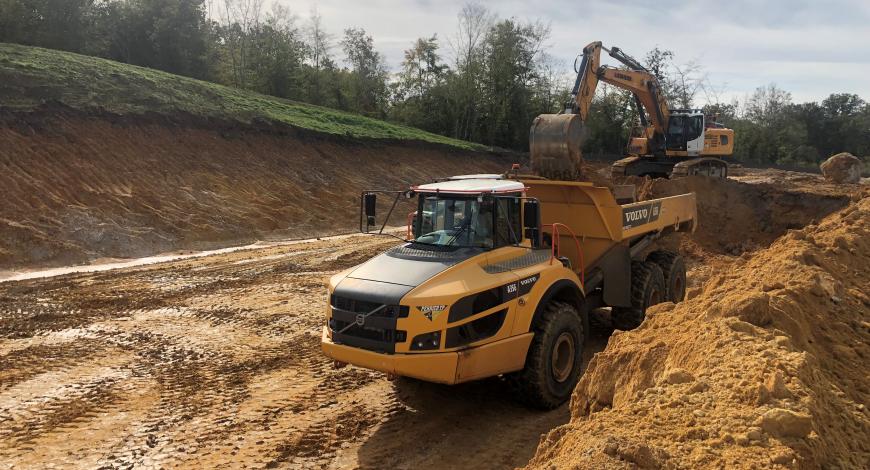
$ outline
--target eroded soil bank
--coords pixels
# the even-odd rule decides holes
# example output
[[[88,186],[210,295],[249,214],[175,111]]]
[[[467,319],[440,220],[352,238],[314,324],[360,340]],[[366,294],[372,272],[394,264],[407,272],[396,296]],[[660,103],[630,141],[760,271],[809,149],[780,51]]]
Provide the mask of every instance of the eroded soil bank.
[[[0,206],[0,269],[75,264],[99,258],[132,258],[181,249],[203,250],[273,238],[305,238],[351,231],[357,226],[360,189],[399,189],[437,177],[480,172],[502,172],[510,166],[510,158],[430,144],[342,139],[265,124],[257,128],[179,118],[88,115],[68,110],[48,110],[42,113],[0,115],[0,186],[3,200]]]

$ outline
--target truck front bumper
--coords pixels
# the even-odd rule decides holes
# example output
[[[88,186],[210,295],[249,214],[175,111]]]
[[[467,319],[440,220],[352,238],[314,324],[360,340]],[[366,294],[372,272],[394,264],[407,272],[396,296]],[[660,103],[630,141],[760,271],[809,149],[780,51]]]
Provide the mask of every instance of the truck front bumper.
[[[328,334],[328,328],[323,326],[321,347],[324,353],[334,360],[401,376],[405,376],[436,383],[453,384],[520,370],[524,367],[527,352],[534,333],[528,333],[460,351],[427,353],[401,354],[384,354],[344,345],[333,343]]]

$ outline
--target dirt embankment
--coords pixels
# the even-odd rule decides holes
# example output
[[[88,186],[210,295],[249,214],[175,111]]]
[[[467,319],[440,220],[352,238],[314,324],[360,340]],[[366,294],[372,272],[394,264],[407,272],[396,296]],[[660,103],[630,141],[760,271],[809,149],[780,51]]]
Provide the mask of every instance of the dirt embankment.
[[[571,401],[572,422],[550,432],[542,441],[529,468],[867,468],[870,459],[870,382],[866,366],[870,355],[870,298],[866,289],[870,282],[870,192],[864,190],[851,205],[822,220],[786,234],[753,254],[744,254],[693,292],[694,298],[677,305],[665,304],[652,308],[640,329],[612,336],[605,351],[593,358]],[[751,232],[753,219],[734,218],[734,228],[713,225],[712,230]],[[707,221],[716,220],[715,212],[702,211]]]
[[[489,154],[462,151],[431,144],[345,140],[263,123],[256,129],[220,123],[158,117],[122,118],[110,115],[86,115],[66,109],[48,109],[37,113],[0,115],[0,184],[3,200],[0,210],[0,268],[78,263],[102,257],[136,257],[178,249],[204,249],[249,242],[269,237],[307,237],[352,230],[358,223],[359,192],[361,188],[401,189],[411,183],[454,174],[504,171],[511,161]]]
[[[821,177],[805,175],[821,183],[814,187],[811,181],[804,181],[799,184],[788,184],[785,180],[748,183],[729,179],[725,180],[706,178],[682,178],[674,180],[661,179],[649,181],[643,189],[649,199],[695,192],[697,199],[699,223],[696,233],[684,237],[682,249],[690,254],[721,254],[738,255],[765,247],[789,230],[798,229],[821,219],[849,203],[849,188],[839,188],[821,181]]]

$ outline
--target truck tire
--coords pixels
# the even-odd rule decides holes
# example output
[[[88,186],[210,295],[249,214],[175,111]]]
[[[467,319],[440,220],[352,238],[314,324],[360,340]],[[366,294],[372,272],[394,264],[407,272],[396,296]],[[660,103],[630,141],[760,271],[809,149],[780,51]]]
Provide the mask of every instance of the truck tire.
[[[563,302],[553,301],[547,304],[540,319],[533,326],[534,337],[530,346],[524,369],[512,375],[510,379],[519,400],[529,406],[546,410],[556,408],[570,398],[581,373],[584,338],[583,324],[578,311],[574,306]]]
[[[643,321],[645,317],[645,312],[648,307],[665,301],[666,290],[663,273],[656,263],[633,261],[631,275],[631,307],[613,307],[611,317],[613,327],[620,330],[627,331],[638,327]]]
[[[677,304],[685,298],[686,290],[686,269],[684,260],[679,254],[669,251],[659,250],[651,253],[647,258],[647,262],[652,262],[659,266],[662,271],[667,292],[666,299]]]

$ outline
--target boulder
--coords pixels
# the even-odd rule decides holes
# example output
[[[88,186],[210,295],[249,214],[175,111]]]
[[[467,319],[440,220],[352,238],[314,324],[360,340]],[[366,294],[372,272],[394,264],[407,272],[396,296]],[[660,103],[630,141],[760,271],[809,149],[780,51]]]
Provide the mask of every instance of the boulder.
[[[825,178],[836,183],[860,183],[862,166],[860,159],[849,153],[844,152],[832,156],[821,164],[820,168]]]
[[[786,437],[805,438],[813,429],[812,420],[809,415],[801,414],[788,410],[778,408],[774,408],[766,412],[761,418],[761,426],[764,431],[772,435],[779,437]]]
[[[663,382],[670,384],[679,384],[688,383],[694,381],[692,374],[685,370],[677,368],[666,371],[663,375]]]

